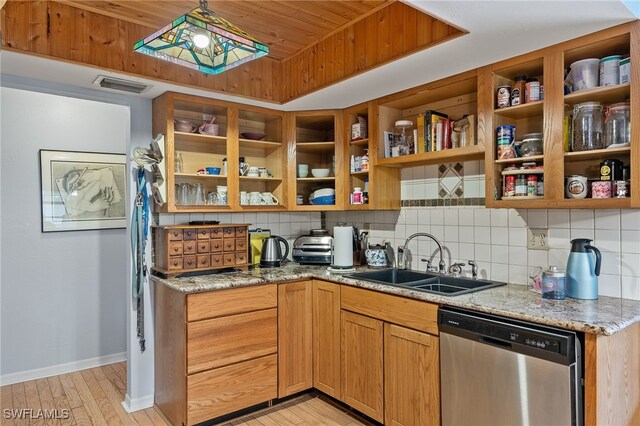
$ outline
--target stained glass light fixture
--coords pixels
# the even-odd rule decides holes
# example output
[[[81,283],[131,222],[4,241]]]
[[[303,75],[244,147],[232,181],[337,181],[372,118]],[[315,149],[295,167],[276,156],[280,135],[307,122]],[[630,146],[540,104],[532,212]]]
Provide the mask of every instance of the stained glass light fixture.
[[[207,9],[207,0],[200,0],[200,6],[174,20],[164,27],[135,44],[134,51],[165,60],[210,74],[217,74],[257,58],[267,55],[269,51],[268,47],[258,41],[246,32]]]

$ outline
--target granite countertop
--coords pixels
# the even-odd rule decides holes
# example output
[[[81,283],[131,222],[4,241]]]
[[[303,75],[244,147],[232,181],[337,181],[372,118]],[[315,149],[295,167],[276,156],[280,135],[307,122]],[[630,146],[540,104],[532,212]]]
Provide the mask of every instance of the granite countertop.
[[[279,268],[256,268],[242,271],[177,278],[164,278],[153,276],[152,280],[184,293],[194,293],[246,286],[314,278],[340,283],[450,306],[463,308],[572,330],[604,335],[611,335],[635,323],[640,321],[640,301],[636,301],[602,296],[597,300],[580,300],[567,298],[563,301],[545,300],[538,294],[530,290],[527,286],[512,284],[458,296],[444,296],[405,289],[388,285],[347,278],[335,273],[330,273],[325,266],[301,265],[294,263],[288,263]]]

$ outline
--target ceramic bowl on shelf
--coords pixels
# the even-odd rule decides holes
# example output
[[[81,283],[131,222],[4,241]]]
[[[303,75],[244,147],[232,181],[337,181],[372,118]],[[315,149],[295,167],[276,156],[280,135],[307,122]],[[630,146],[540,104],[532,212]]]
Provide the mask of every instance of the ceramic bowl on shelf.
[[[194,132],[197,129],[195,125],[191,122],[187,120],[178,119],[174,119],[174,130],[176,131],[190,133]]]
[[[239,134],[242,138],[252,140],[261,140],[265,138],[267,134],[260,132],[243,132]]]
[[[313,177],[320,178],[328,177],[330,173],[330,169],[328,168],[321,168],[317,169],[312,169],[311,172],[313,176]]]

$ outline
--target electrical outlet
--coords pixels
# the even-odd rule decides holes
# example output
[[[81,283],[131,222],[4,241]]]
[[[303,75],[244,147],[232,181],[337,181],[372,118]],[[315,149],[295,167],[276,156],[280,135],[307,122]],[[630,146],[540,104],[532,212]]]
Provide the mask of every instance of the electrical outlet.
[[[528,241],[527,245],[529,249],[540,250],[549,250],[548,241],[548,229],[532,228],[528,228]]]

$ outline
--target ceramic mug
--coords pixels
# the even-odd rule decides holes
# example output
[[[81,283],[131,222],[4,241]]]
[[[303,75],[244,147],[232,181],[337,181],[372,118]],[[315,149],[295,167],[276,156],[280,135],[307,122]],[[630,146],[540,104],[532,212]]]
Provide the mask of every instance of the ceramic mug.
[[[260,177],[264,178],[269,177],[269,171],[265,168],[259,168],[258,170],[259,174],[259,178]]]
[[[250,167],[247,163],[240,163],[239,168],[239,172],[241,176],[243,176],[247,175],[248,171],[249,171]]]
[[[300,178],[306,178],[308,175],[309,169],[307,164],[298,164],[297,169],[297,176]]]
[[[241,191],[240,194],[240,204],[243,205],[248,205],[250,204],[249,199],[249,194],[245,191]]]
[[[262,195],[258,192],[253,192],[249,193],[249,205],[261,205],[263,204],[263,200]]]
[[[566,179],[566,188],[565,186],[566,197],[570,199],[584,199],[587,195],[588,188],[587,183],[587,177],[579,175],[572,175]]]
[[[246,176],[251,177],[260,177],[259,168],[255,166],[250,166],[252,167],[248,167],[247,171]]]
[[[279,200],[270,192],[262,192],[261,194],[264,204],[269,205],[277,205],[279,204]]]

